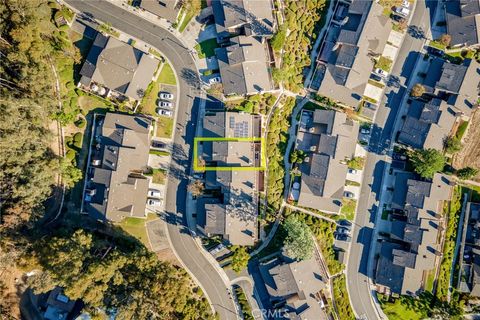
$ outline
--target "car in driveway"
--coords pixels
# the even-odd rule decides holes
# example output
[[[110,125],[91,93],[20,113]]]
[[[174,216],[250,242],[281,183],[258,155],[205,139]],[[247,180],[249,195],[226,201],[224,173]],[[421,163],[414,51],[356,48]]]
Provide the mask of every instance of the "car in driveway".
[[[348,191],[344,191],[344,197],[349,198],[354,198],[354,194],[352,192]]]
[[[410,2],[407,0],[403,0],[402,5],[402,7],[407,8],[407,9],[410,8]]]
[[[386,78],[388,76],[388,72],[387,72],[384,70],[380,68],[376,68],[374,71],[374,73],[384,78]]]
[[[404,7],[400,6],[396,7],[394,11],[396,11],[394,12],[401,16],[406,17],[410,14],[410,10]]]
[[[446,53],[442,50],[434,47],[428,46],[427,46],[426,50],[428,51],[426,52],[432,55],[435,56],[442,58],[445,54]]]
[[[349,220],[343,219],[342,219],[337,222],[338,225],[349,229],[351,228],[352,224]]]
[[[361,128],[360,132],[363,134],[370,134],[370,128],[364,127],[362,128]]]
[[[152,140],[151,146],[154,148],[163,149],[165,149],[167,147],[166,143],[160,141]]]
[[[407,157],[405,155],[397,153],[393,153],[392,156],[393,159],[396,160],[403,161],[407,160]]]
[[[158,108],[156,111],[158,115],[169,117],[172,117],[173,116],[173,112],[172,111]]]
[[[351,241],[351,237],[349,235],[345,234],[336,234],[335,237],[336,240],[341,241],[349,242]]]
[[[160,92],[159,94],[159,98],[165,100],[172,100],[174,99],[174,95],[168,92]]]
[[[162,194],[159,190],[155,189],[149,189],[148,192],[148,197],[154,198],[158,198],[162,196]]]
[[[349,235],[350,233],[350,228],[345,227],[341,226],[337,226],[335,233],[338,234],[345,234]]]
[[[210,79],[209,80],[209,84],[212,84],[221,83],[221,77],[217,76],[215,77],[214,77]]]
[[[356,174],[359,172],[355,169],[349,168],[348,171],[348,173],[352,174]]]
[[[147,199],[147,204],[150,206],[159,206],[163,204],[163,201],[159,199]]]
[[[157,104],[158,107],[162,108],[166,108],[170,109],[173,108],[173,104],[171,102],[165,101],[159,101]]]

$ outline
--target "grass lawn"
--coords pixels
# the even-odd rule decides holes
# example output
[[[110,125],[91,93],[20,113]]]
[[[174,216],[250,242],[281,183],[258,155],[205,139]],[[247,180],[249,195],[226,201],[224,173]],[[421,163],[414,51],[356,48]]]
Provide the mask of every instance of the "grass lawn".
[[[384,312],[390,320],[403,320],[407,319],[412,320],[419,320],[424,319],[427,315],[420,314],[416,312],[410,308],[406,305],[401,303],[401,299],[396,299],[394,303],[389,302],[387,303],[381,301],[382,308]]]
[[[183,32],[191,20],[195,15],[195,13],[193,12],[187,12],[180,26],[179,27],[179,32]]]
[[[169,156],[170,154],[169,152],[161,150],[150,150],[149,153],[154,155],[163,156]]]
[[[207,57],[207,58],[211,57],[215,55],[214,48],[218,48],[218,44],[215,38],[207,40],[206,40],[198,44],[194,47],[198,54],[199,58],[203,58]]]
[[[351,220],[355,219],[354,218],[357,201],[353,199],[344,198],[343,200],[343,204],[341,209],[341,213],[345,215],[346,219]]]
[[[172,85],[176,85],[176,78],[172,68],[169,63],[165,63],[158,78],[158,83],[162,83]]]
[[[162,116],[158,116],[157,121],[156,137],[160,137],[171,138],[173,130],[173,125],[174,121],[173,118],[166,117]]]
[[[92,110],[101,108],[104,109],[108,109],[109,105],[106,104],[109,103],[109,102],[99,97],[91,95],[84,95],[78,97],[78,105],[81,109],[83,114],[87,114]]]
[[[468,126],[469,122],[467,121],[462,121],[462,122],[458,127],[455,136],[460,140],[462,139],[465,132]]]
[[[121,227],[125,231],[136,238],[140,240],[143,244],[149,248],[150,246],[148,239],[146,228],[145,226],[146,222],[151,221],[157,219],[157,217],[155,214],[149,213],[146,219],[140,218],[128,217],[123,220],[119,223],[117,225]]]

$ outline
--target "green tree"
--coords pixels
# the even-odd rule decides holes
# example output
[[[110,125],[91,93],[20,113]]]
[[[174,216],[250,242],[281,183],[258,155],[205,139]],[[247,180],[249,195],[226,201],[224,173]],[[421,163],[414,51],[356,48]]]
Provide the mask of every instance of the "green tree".
[[[365,164],[365,158],[363,157],[355,157],[347,161],[347,163],[348,167],[354,169],[358,170],[362,170]]]
[[[73,165],[72,165],[71,161],[68,161],[68,159],[61,159],[61,163],[60,167],[62,176],[62,178],[64,185],[68,188],[72,188],[75,184],[77,182],[81,180],[83,175],[82,176],[82,171]]]
[[[302,260],[311,258],[313,253],[314,247],[313,233],[305,222],[298,220],[294,215],[288,216],[283,225],[283,227],[287,234],[284,241],[284,248],[288,256],[294,259],[298,260]]]
[[[426,91],[425,87],[421,84],[420,83],[416,83],[412,88],[410,94],[413,97],[421,97]]]
[[[476,176],[479,172],[479,170],[475,168],[469,167],[464,167],[466,168],[459,169],[456,173],[457,177],[463,180],[467,180],[472,178]]]
[[[88,232],[81,229],[73,230],[67,229],[59,230],[60,235],[44,238],[35,244],[34,252],[43,271],[31,279],[31,285],[36,293],[47,292],[55,286],[61,286],[68,297],[72,299],[81,299],[85,304],[85,311],[94,312],[99,308],[111,312],[115,310],[115,319],[147,319],[151,318],[174,319],[212,319],[207,301],[191,289],[191,281],[183,270],[174,268],[169,264],[159,261],[155,255],[137,242],[118,233],[113,227],[107,236],[99,232]]]
[[[455,137],[448,137],[445,141],[445,151],[451,154],[458,152],[462,149],[462,145],[461,140]]]
[[[442,171],[445,165],[445,158],[440,151],[430,148],[431,149],[420,150],[416,150],[410,153],[410,161],[413,165],[414,171],[424,178],[432,178],[435,173]]]
[[[235,252],[234,253],[232,257],[232,261],[231,266],[234,271],[238,273],[240,272],[247,267],[250,257],[245,247],[235,247],[235,246],[231,249]]]

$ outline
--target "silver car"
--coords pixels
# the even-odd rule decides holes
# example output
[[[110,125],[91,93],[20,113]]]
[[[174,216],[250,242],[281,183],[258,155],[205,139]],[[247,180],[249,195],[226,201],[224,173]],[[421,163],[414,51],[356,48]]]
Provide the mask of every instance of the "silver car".
[[[162,92],[158,94],[160,99],[168,100],[172,100],[174,99],[174,95],[170,93],[166,92]]]
[[[159,101],[157,105],[158,107],[163,108],[167,108],[171,109],[173,106],[174,105],[170,102],[164,101]]]

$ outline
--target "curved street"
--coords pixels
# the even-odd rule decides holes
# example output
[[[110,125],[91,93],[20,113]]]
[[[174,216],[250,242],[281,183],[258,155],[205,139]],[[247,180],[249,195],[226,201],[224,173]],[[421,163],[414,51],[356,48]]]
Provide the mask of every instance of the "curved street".
[[[236,309],[227,287],[217,272],[200,251],[195,241],[190,235],[185,218],[187,188],[193,139],[195,134],[195,125],[200,102],[200,85],[194,60],[188,49],[168,31],[107,1],[93,0],[89,1],[75,0],[65,0],[66,3],[84,14],[78,18],[86,21],[96,19],[109,24],[113,27],[123,32],[141,40],[157,48],[171,63],[176,73],[179,87],[179,98],[176,127],[174,131],[174,145],[168,180],[168,186],[166,200],[166,218],[170,239],[174,250],[182,263],[200,284],[221,319],[237,319]]]

